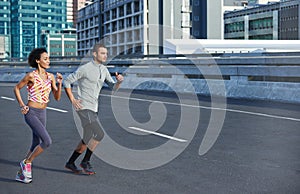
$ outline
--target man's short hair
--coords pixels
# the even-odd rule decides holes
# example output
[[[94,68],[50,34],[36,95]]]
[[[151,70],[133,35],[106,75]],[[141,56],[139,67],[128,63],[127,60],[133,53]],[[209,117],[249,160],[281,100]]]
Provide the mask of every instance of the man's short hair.
[[[106,48],[106,46],[104,44],[100,43],[96,43],[93,47],[92,52],[97,52],[98,50],[98,49],[102,47],[102,48]]]

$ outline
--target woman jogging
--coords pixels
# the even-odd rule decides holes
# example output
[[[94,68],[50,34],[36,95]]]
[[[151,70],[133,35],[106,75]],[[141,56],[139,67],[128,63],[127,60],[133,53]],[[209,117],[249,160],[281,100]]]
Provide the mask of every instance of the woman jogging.
[[[52,90],[54,97],[57,101],[61,98],[62,80],[62,75],[59,73],[56,74],[56,79],[53,74],[46,71],[50,66],[50,60],[48,55],[46,49],[42,48],[35,48],[30,54],[28,58],[28,62],[31,67],[36,68],[35,70],[26,74],[23,78],[14,88],[14,92],[17,100],[20,106],[21,112],[24,115],[26,123],[29,125],[32,131],[32,144],[24,160],[23,159],[20,163],[21,170],[17,172],[16,180],[25,183],[29,183],[32,181],[31,164],[34,159],[39,155],[48,147],[49,147],[52,141],[46,129],[46,108],[49,101],[49,95]],[[28,100],[27,105],[23,102],[20,91],[24,86],[27,86],[28,96]],[[58,83],[56,86],[56,81]]]

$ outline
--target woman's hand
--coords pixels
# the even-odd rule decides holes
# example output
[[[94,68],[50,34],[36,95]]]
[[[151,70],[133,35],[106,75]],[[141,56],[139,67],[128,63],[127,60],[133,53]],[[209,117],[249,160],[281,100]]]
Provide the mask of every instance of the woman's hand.
[[[56,75],[56,82],[60,84],[62,84],[63,77],[62,74],[57,72]]]
[[[26,114],[28,113],[29,109],[29,107],[25,105],[26,106],[22,106],[21,109],[21,113],[25,115]]]

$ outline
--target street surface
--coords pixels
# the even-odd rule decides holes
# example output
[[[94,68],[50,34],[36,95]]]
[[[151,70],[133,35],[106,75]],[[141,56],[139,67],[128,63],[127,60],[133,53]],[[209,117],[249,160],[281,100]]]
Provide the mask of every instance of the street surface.
[[[83,174],[77,175],[73,174],[64,168],[65,163],[73,151],[80,139],[80,133],[75,122],[71,105],[63,91],[61,102],[56,102],[52,96],[47,113],[47,129],[53,141],[52,145],[33,162],[33,182],[29,184],[23,184],[14,180],[20,162],[26,154],[31,142],[31,130],[26,124],[13,94],[13,85],[1,83],[0,88],[0,143],[1,147],[0,160],[0,193],[30,193],[34,194],[49,193],[67,194],[86,193],[90,194],[107,193],[138,193],[231,193],[300,193],[300,104],[290,104],[277,102],[231,99],[227,99],[227,109],[216,110],[225,113],[225,119],[219,134],[215,133],[217,137],[211,148],[203,155],[199,155],[199,148],[204,138],[210,122],[217,122],[218,117],[210,118],[212,114],[211,101],[209,97],[198,96],[197,103],[187,95],[182,95],[179,100],[177,95],[172,93],[141,91],[133,91],[128,97],[126,89],[112,95],[110,91],[106,89],[102,90],[99,112],[99,117],[108,138],[115,144],[100,143],[91,162],[97,174],[90,176]],[[176,133],[181,118],[185,116],[186,112],[192,113],[196,110],[200,113],[197,118],[193,118],[193,114],[187,115],[184,132]],[[199,120],[193,135],[193,124],[188,129],[189,124]],[[167,161],[170,154],[175,153],[176,157]],[[150,127],[162,121],[155,130]],[[183,98],[184,103],[191,102],[192,106],[180,103]],[[26,100],[26,90],[22,94]],[[82,156],[76,161],[78,166]],[[139,159],[132,159],[140,156],[146,156]]]

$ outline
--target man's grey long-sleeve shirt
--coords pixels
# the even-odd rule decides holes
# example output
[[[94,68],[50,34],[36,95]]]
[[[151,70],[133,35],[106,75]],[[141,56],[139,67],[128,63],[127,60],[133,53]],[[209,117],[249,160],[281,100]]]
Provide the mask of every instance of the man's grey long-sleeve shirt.
[[[114,89],[115,83],[110,74],[107,68],[107,67],[102,64],[97,64],[93,61],[91,61],[81,66],[74,72],[67,77],[64,81],[64,87],[67,88],[71,88],[71,84],[72,84],[77,81],[78,85],[78,97],[81,101],[82,109],[88,109],[93,111],[96,112],[98,111],[98,98],[104,82],[112,89]]]

